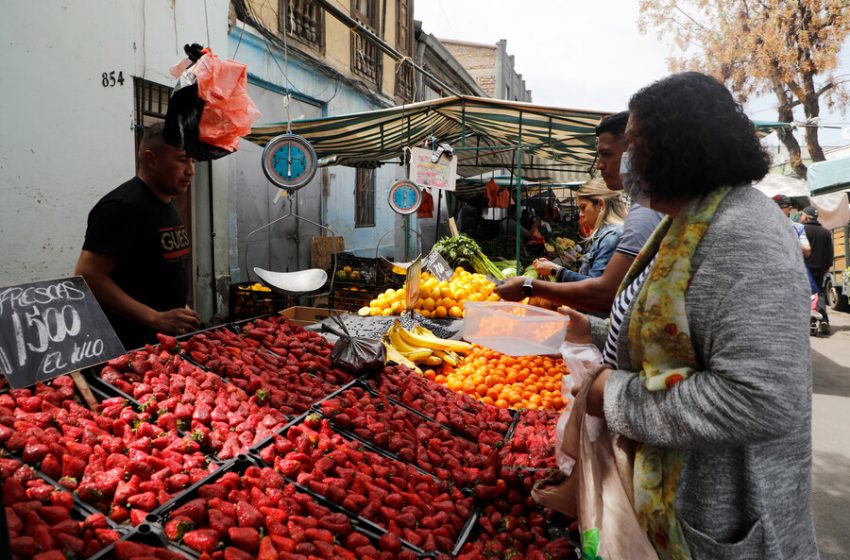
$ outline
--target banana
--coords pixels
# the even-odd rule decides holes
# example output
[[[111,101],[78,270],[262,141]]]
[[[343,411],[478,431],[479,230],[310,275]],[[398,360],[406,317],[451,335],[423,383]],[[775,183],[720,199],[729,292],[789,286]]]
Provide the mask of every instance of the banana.
[[[439,351],[434,351],[434,353],[430,356],[421,362],[422,363],[428,366],[433,366],[431,367],[442,365],[443,360],[435,354]]]
[[[463,353],[467,353],[472,349],[472,345],[465,342],[438,338],[434,336],[423,334],[421,332],[413,333],[403,328],[399,328],[398,333],[403,340],[410,346],[430,348],[436,350],[450,350]]]
[[[433,350],[425,348],[421,348],[415,350],[411,352],[401,352],[406,358],[416,363],[424,363],[428,359],[432,357],[434,352]]]
[[[449,351],[434,350],[434,356],[438,357],[438,358],[452,366],[456,366],[459,361],[454,353]]]
[[[419,354],[422,350],[426,350],[429,356],[432,352],[432,349],[426,348],[420,345],[412,345],[407,343],[401,336],[401,331],[405,329],[397,322],[390,328],[387,333],[391,343],[399,352],[406,355],[411,354]]]
[[[420,368],[414,363],[403,355],[390,344],[385,341],[382,341],[386,349],[386,358],[387,362],[394,362],[400,365],[404,365],[416,371],[421,374],[422,372]]]

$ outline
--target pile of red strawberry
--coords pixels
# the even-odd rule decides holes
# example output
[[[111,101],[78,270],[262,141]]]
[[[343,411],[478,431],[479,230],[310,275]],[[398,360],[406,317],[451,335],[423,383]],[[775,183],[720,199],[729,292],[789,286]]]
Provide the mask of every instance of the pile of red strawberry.
[[[510,412],[504,408],[489,406],[465,395],[457,393],[440,384],[434,383],[404,366],[384,367],[376,378],[369,380],[370,385],[382,394],[414,409],[474,441],[501,441],[508,430],[513,419]]]
[[[274,469],[243,465],[236,471],[228,472],[198,489],[197,496],[171,511],[164,525],[167,537],[211,558],[222,558],[226,560],[320,558],[332,559],[385,558],[414,559],[416,554],[402,550],[401,541],[391,536],[374,541],[362,533],[355,531],[348,517],[317,503],[310,495],[298,491]]]
[[[263,403],[257,395],[250,397],[245,391],[225,382],[219,377],[203,370],[177,356],[164,354],[157,356],[151,355],[146,362],[152,365],[142,376],[129,369],[122,378],[132,382],[132,396],[141,403],[141,409],[153,415],[152,421],[162,429],[189,432],[205,452],[216,454],[219,459],[229,459],[248,450],[284,426],[287,420],[282,412]]]
[[[304,413],[310,405],[338,388],[338,383],[350,381],[350,376],[337,369],[331,369],[329,359],[324,356],[317,356],[293,349],[293,353],[301,352],[298,359],[292,354],[282,357],[260,347],[259,342],[245,335],[237,334],[224,328],[206,333],[201,333],[191,338],[186,344],[188,355],[196,362],[257,398],[260,403],[266,404],[289,416]],[[303,344],[293,337],[293,344]]]
[[[119,533],[111,529],[104,514],[92,514],[87,516],[75,510],[72,495],[38,477],[33,469],[13,459],[0,459],[0,478],[2,482],[2,494],[13,558],[44,560],[64,560],[69,557],[89,557],[120,538]]]
[[[478,524],[477,538],[465,543],[458,560],[475,560],[489,558],[522,558],[538,560],[572,560],[578,558],[575,549],[570,540],[568,530],[571,520],[560,514],[536,504],[530,494],[533,483],[532,475],[518,476],[502,471],[500,481],[506,491],[485,503]]]
[[[119,523],[129,520],[134,524],[141,523],[147,513],[162,505],[191,484],[206,476],[218,466],[209,462],[196,441],[173,430],[165,430],[153,423],[152,413],[135,411],[122,397],[103,400],[97,414],[74,401],[73,381],[66,375],[45,384],[39,383],[32,389],[19,389],[0,395],[0,443],[8,451],[19,454],[26,463],[37,466],[42,473],[54,480]]]
[[[521,410],[519,419],[512,436],[500,451],[500,463],[503,469],[512,467],[518,470],[535,469],[552,470],[557,468],[554,452],[556,426],[560,413],[551,411],[533,410]]]
[[[316,416],[290,428],[284,436],[276,436],[272,445],[260,451],[261,458],[274,466],[276,470],[312,491],[341,506],[351,513],[376,524],[382,529],[416,547],[429,551],[450,552],[470,514],[473,500],[453,486],[422,473],[410,466],[364,449],[360,443],[344,438],[332,430],[327,420]]]
[[[389,452],[406,462],[462,487],[469,487],[480,482],[482,477],[495,479],[494,472],[489,476],[482,472],[486,467],[487,459],[495,450],[490,446],[502,442],[503,436],[497,436],[496,440],[473,442],[455,435],[439,424],[427,420],[379,395],[375,395],[359,387],[353,387],[321,404],[322,415],[332,420],[333,424]]]

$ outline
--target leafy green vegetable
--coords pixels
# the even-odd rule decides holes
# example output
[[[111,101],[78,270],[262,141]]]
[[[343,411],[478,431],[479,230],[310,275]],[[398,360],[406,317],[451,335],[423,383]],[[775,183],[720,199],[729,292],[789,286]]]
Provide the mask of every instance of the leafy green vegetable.
[[[489,258],[483,253],[479,245],[473,239],[463,234],[457,236],[444,238],[434,245],[433,249],[438,251],[443,258],[453,267],[468,265],[477,273],[487,275],[497,280],[504,280],[504,276],[499,268],[491,262]]]

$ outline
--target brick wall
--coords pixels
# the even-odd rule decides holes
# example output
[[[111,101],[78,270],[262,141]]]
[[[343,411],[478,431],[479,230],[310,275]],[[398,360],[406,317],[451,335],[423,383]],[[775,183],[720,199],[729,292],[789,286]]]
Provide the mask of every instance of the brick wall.
[[[443,44],[475,80],[488,97],[498,97],[496,90],[496,47],[488,45],[479,45],[461,42],[456,42],[440,39]]]

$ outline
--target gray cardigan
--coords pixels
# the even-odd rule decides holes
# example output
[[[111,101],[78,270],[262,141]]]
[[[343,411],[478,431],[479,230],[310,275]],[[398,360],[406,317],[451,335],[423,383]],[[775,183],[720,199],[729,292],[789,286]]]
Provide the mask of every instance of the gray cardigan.
[[[694,559],[718,560],[771,559],[818,559],[811,509],[811,370],[809,333],[810,293],[799,244],[790,223],[771,200],[751,187],[733,188],[720,207],[695,254],[692,283],[686,295],[686,309],[694,347],[703,370],[666,391],[650,392],[643,388],[637,373],[631,370],[627,337],[631,308],[626,315],[617,343],[619,369],[610,374],[604,392],[604,413],[610,430],[641,442],[686,450],[677,493],[677,509]],[[594,341],[601,349],[606,334],[604,321],[594,319],[592,326]]]

